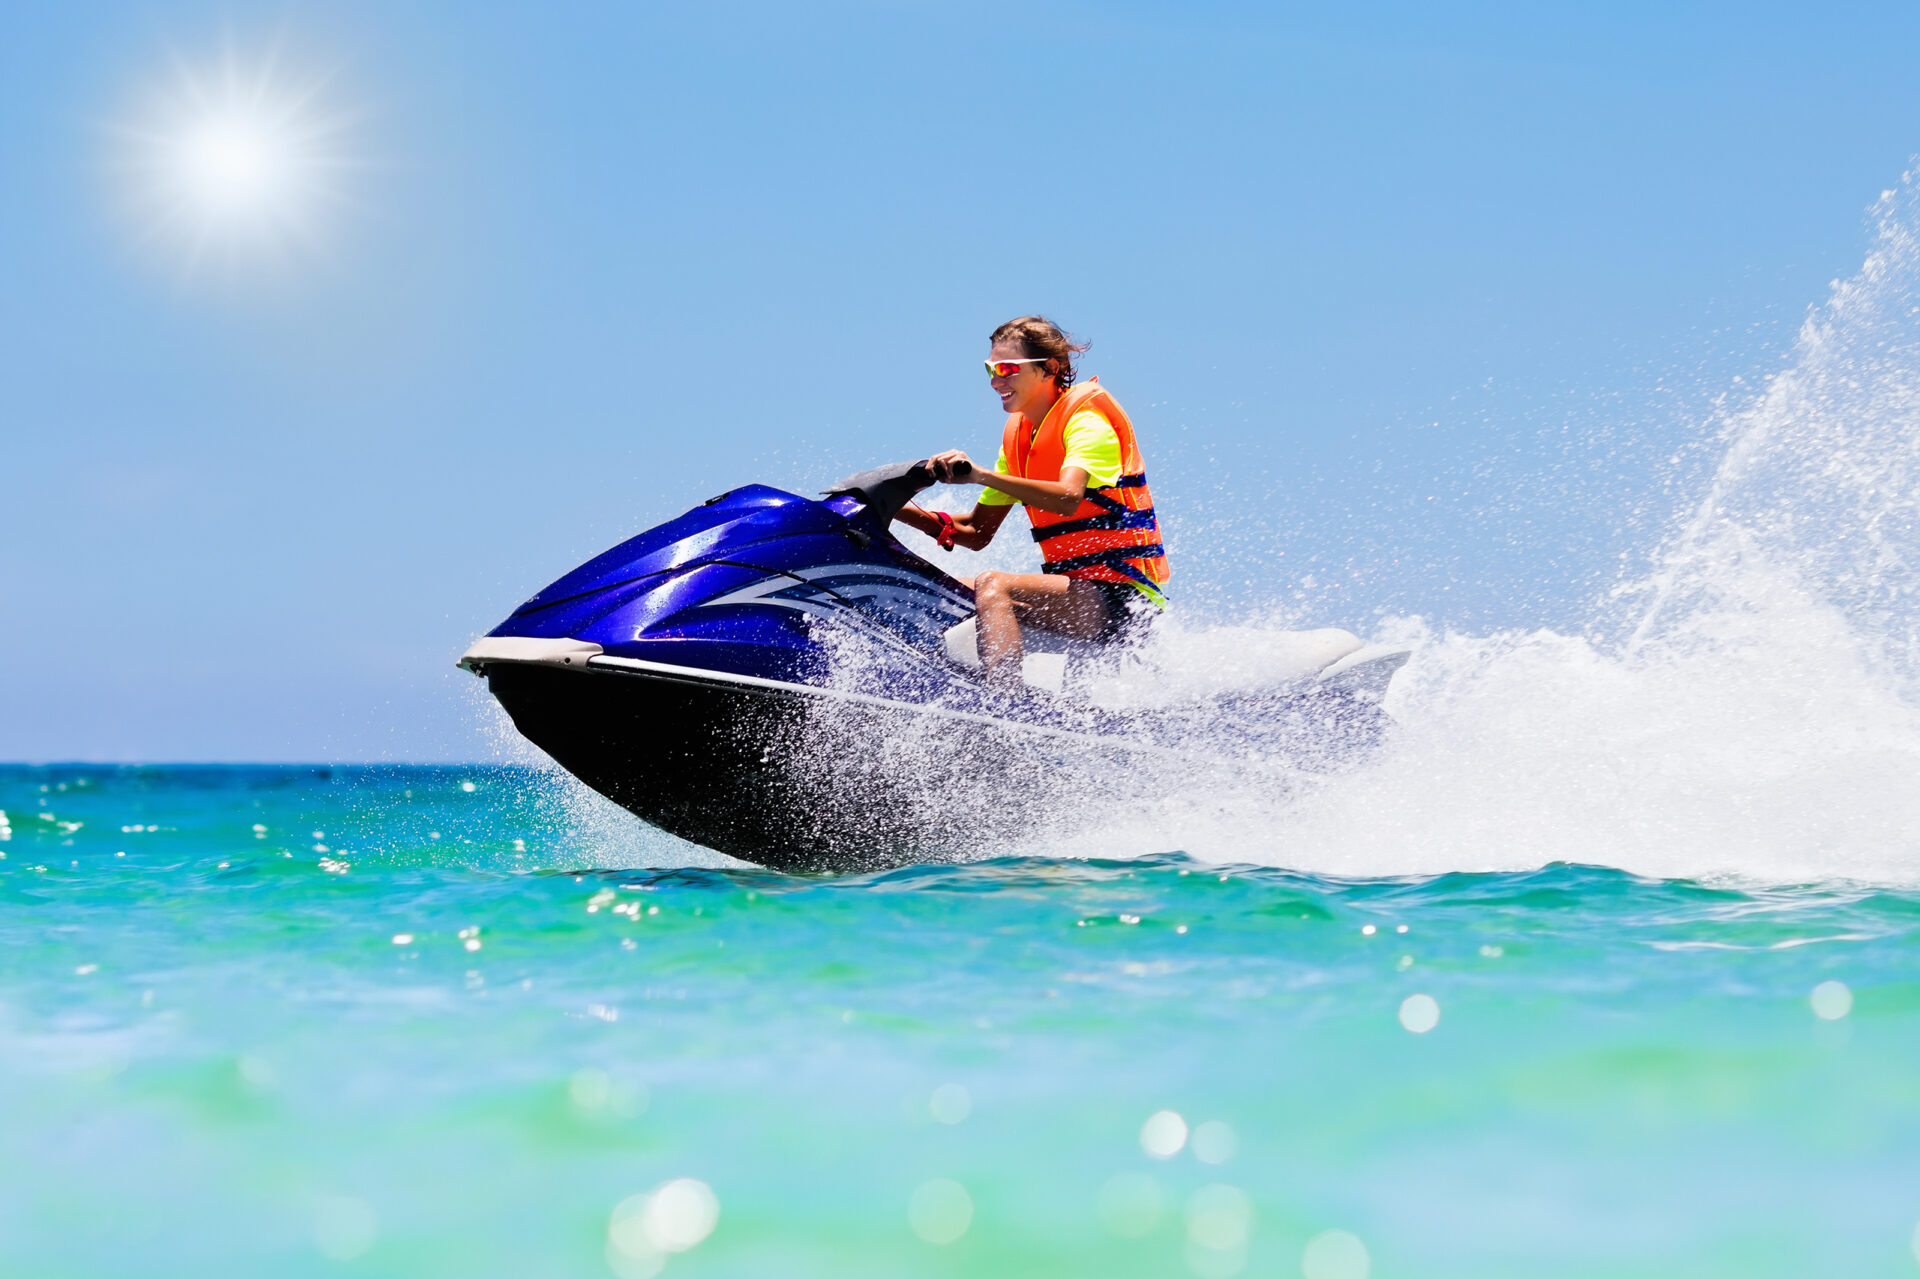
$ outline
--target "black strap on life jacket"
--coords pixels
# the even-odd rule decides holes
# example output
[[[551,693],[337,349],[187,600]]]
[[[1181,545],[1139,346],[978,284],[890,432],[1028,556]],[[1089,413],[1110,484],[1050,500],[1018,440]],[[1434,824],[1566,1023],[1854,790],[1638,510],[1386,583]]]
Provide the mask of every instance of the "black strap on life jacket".
[[[1063,560],[1043,563],[1042,573],[1065,575],[1079,569],[1098,566],[1108,568],[1155,590],[1160,589],[1143,573],[1129,561],[1165,558],[1165,547],[1155,544],[1111,549],[1073,557]]]
[[[1104,514],[1083,519],[1036,527],[1031,530],[1032,539],[1042,545],[1053,538],[1086,531],[1157,530],[1157,520],[1152,507],[1136,510],[1109,496],[1104,491],[1089,488],[1083,496],[1086,501],[1103,508]],[[1120,477],[1110,488],[1145,488],[1145,474],[1128,474]]]
[[[1153,508],[1134,510],[1124,508],[1118,512],[1110,512],[1088,518],[1038,527],[1031,530],[1033,540],[1043,545],[1052,539],[1085,531],[1157,530],[1157,520]]]

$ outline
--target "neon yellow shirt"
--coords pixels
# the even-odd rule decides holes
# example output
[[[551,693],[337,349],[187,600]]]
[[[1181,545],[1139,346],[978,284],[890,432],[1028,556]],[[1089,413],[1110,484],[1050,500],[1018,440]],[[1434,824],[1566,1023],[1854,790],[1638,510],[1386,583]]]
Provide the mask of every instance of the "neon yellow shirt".
[[[1089,489],[1107,488],[1117,482],[1122,472],[1122,459],[1118,434],[1108,419],[1094,409],[1083,409],[1068,420],[1063,433],[1064,454],[1060,468],[1078,467],[1086,472]],[[1012,506],[1018,500],[999,490],[988,487],[983,489],[978,501],[980,506]],[[1160,591],[1142,583],[1132,582],[1157,608],[1166,609],[1166,599]],[[1009,462],[1003,447],[993,469],[1000,474],[1009,474]]]
[[[1095,409],[1082,409],[1066,423],[1063,440],[1065,450],[1060,468],[1077,467],[1087,472],[1089,488],[1105,488],[1115,483],[1121,475],[1122,463],[1118,434],[1109,421]],[[996,489],[984,488],[978,503],[984,506],[1007,506],[1015,504],[1017,499]],[[1009,474],[1009,463],[1003,447],[993,469],[1000,474]]]

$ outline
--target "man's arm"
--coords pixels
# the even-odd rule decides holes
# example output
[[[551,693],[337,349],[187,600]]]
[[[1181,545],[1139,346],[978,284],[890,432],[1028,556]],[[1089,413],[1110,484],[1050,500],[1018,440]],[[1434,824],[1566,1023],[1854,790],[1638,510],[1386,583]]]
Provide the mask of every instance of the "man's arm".
[[[971,472],[974,481],[1008,494],[1024,504],[1056,514],[1070,514],[1084,503],[1087,488],[1087,472],[1077,467],[1063,467],[1059,481],[1045,482],[976,469]]]
[[[978,504],[970,514],[954,517],[954,544],[976,550],[984,548],[991,542],[1012,508],[1008,505],[992,505]],[[942,527],[939,519],[916,505],[907,505],[894,518],[930,536],[937,537]]]
[[[978,483],[1007,494],[1022,503],[1056,514],[1072,514],[1085,499],[1088,472],[1078,467],[1063,467],[1058,481],[1038,481],[987,470],[972,463],[963,450],[950,450],[929,459],[935,476],[947,483]],[[958,463],[966,463],[966,469],[959,468]]]

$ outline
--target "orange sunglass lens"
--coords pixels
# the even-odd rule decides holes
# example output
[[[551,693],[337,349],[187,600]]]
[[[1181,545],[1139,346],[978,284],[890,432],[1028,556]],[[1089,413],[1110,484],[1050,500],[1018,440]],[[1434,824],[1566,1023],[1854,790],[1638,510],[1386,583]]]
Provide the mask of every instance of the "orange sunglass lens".
[[[990,377],[1004,377],[1011,376],[1020,365],[1012,362],[999,362],[987,361],[985,365]]]

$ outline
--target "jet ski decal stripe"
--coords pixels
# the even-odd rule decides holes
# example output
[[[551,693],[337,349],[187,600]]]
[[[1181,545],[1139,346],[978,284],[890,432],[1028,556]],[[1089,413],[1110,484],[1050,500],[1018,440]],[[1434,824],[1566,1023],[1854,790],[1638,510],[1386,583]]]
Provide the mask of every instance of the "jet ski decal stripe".
[[[705,603],[702,607],[755,603],[766,603],[808,611],[807,606],[822,603],[822,595],[851,610],[862,605],[890,601],[931,607],[958,620],[973,611],[966,600],[915,573],[880,565],[855,563],[823,566],[795,571],[760,569],[770,575]]]
[[[972,613],[969,601],[923,576],[903,569],[869,563],[843,563],[793,570],[760,569],[770,575],[697,606],[702,609],[726,606],[757,605],[786,609],[855,628],[884,645],[925,659],[923,646],[935,643],[943,632]]]

